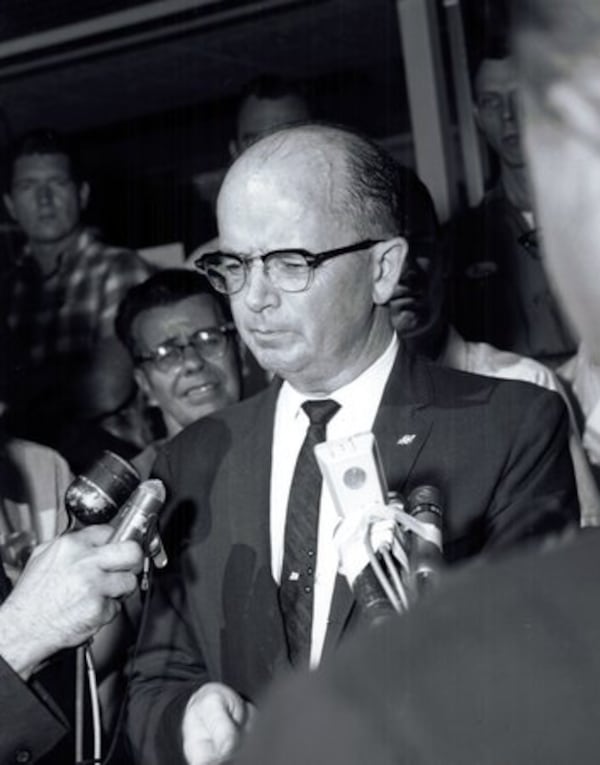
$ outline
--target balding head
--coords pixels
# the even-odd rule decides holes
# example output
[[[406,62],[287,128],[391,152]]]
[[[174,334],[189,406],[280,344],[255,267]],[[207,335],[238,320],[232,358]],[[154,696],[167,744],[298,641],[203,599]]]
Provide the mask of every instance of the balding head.
[[[410,195],[403,193],[406,189],[406,173],[386,152],[366,138],[340,128],[313,124],[281,130],[267,136],[252,146],[234,163],[224,181],[221,197],[227,196],[231,189],[246,185],[251,188],[258,184],[276,182],[301,190],[311,196],[316,205],[318,199],[337,220],[343,219],[345,227],[352,227],[353,232],[362,238],[375,238],[398,235],[409,236],[413,225]]]
[[[239,255],[246,264],[247,279],[243,289],[232,296],[231,306],[240,333],[262,365],[287,379],[305,392],[325,393],[350,380],[381,352],[392,335],[388,304],[408,248],[395,217],[401,196],[395,186],[396,165],[384,152],[369,142],[342,129],[313,125],[285,129],[263,138],[241,155],[228,172],[219,195],[218,218],[221,250]],[[309,281],[299,293],[276,287],[256,259],[274,251],[302,250],[313,255],[350,246],[352,250],[313,267]]]

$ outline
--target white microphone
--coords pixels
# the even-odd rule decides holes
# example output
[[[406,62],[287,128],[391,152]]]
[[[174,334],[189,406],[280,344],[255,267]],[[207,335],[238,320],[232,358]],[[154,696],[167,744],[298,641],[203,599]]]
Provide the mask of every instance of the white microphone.
[[[115,520],[115,529],[109,541],[116,542],[131,540],[137,541],[142,547],[148,539],[148,551],[156,567],[163,568],[168,562],[167,556],[157,531],[158,516],[166,500],[166,491],[163,482],[157,479],[150,479],[141,482],[121,508]]]
[[[364,432],[345,438],[323,442],[315,446],[314,452],[326,485],[333,499],[340,520],[334,538],[340,561],[340,570],[350,585],[359,607],[368,622],[375,626],[403,607],[397,588],[402,586],[390,550],[397,547],[395,522],[386,511],[387,489],[377,444],[372,433]]]

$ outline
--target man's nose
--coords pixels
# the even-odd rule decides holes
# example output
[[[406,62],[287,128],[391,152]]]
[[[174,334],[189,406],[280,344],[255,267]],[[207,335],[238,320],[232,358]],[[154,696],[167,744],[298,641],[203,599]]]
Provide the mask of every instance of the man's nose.
[[[263,263],[259,258],[247,262],[247,268],[246,283],[244,289],[244,298],[249,308],[254,311],[260,311],[267,307],[276,303],[278,298],[277,290],[272,283],[269,278]]]
[[[518,108],[517,99],[517,95],[515,91],[511,91],[505,95],[502,101],[502,114],[503,120],[507,122],[511,121],[513,122],[517,120],[517,112]]]
[[[182,356],[183,362],[182,367],[186,370],[196,371],[203,368],[205,366],[206,362],[198,349],[193,344],[188,344],[182,350]]]
[[[52,188],[49,184],[41,183],[36,188],[36,199],[39,204],[47,204],[52,202],[53,196]]]

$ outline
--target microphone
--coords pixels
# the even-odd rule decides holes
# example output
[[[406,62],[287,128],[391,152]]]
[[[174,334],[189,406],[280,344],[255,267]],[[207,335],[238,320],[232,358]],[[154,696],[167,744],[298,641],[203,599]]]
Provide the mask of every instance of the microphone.
[[[131,464],[113,452],[106,450],[90,467],[86,472],[79,475],[71,482],[65,493],[64,503],[71,520],[70,528],[106,523],[115,517],[119,509],[140,483],[140,476]],[[92,702],[92,714],[94,753],[99,752],[101,736],[99,719],[96,713],[98,696],[95,673],[87,646],[82,644],[76,650],[75,707],[75,758],[78,763],[83,760],[82,751],[84,736],[84,713],[85,665],[88,664],[88,679]]]
[[[93,463],[89,469],[75,478],[68,487],[64,499],[66,508],[71,518],[75,520],[82,526],[107,523],[116,515],[119,509],[139,484],[140,477],[136,469],[127,461],[113,452],[106,450],[97,461]]]
[[[420,535],[414,532],[410,532],[410,552],[409,556],[410,564],[412,589],[414,594],[417,598],[430,590],[436,584],[440,570],[444,565],[442,539],[442,504],[441,493],[438,488],[430,485],[424,485],[414,488],[407,500],[408,512],[416,520],[425,524],[424,533]]]
[[[376,626],[404,607],[398,594],[399,574],[390,553],[395,535],[395,525],[386,512],[388,494],[381,459],[373,433],[367,432],[340,439],[323,442],[315,445],[314,452],[325,483],[330,492],[340,519],[334,538],[340,561],[340,571],[347,580],[366,623]],[[379,536],[379,542],[372,542],[373,536]]]
[[[115,522],[115,529],[109,541],[116,542],[131,540],[137,541],[142,547],[148,540],[148,552],[157,568],[163,568],[169,562],[157,530],[158,516],[166,500],[166,491],[163,482],[157,479],[150,479],[141,482],[121,508]]]

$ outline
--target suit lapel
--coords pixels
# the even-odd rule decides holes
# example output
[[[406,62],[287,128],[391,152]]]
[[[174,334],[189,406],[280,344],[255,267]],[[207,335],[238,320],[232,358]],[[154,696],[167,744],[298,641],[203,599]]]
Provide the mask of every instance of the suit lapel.
[[[380,454],[388,490],[400,493],[404,491],[419,454],[429,438],[433,422],[430,404],[432,397],[432,384],[424,362],[408,354],[401,343],[395,362],[387,382],[375,420],[373,430]],[[324,657],[335,649],[345,628],[352,618],[355,601],[345,578],[337,575],[323,654]]]
[[[401,345],[397,358],[387,383],[373,427],[373,431],[379,448],[388,489],[397,492],[403,492],[419,455],[429,437],[433,422],[431,407],[432,393],[432,384],[425,364],[422,360],[407,353]]]

